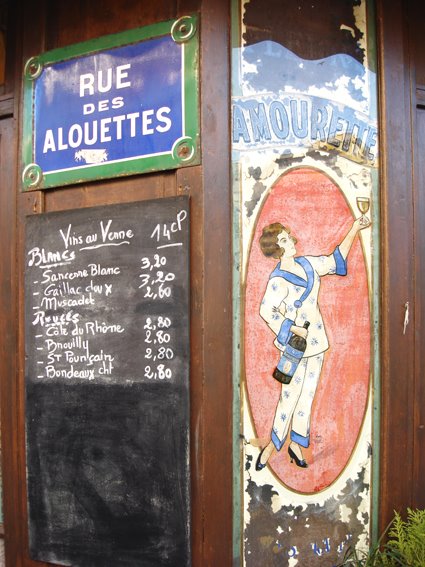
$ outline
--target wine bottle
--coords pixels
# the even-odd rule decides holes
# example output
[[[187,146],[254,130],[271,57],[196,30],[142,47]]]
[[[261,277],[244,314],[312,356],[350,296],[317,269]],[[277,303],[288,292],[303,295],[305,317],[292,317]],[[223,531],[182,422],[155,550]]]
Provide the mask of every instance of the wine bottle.
[[[300,336],[293,334],[287,344],[285,350],[282,354],[278,364],[273,373],[273,377],[281,383],[285,384],[289,384],[292,379],[300,361],[304,354],[307,344],[306,339]],[[308,330],[310,323],[306,320],[303,327]]]

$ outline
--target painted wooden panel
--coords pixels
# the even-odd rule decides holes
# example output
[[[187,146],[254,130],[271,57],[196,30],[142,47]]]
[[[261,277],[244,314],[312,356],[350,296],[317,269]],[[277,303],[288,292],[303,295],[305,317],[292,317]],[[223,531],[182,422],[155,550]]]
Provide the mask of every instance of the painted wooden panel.
[[[365,549],[370,541],[373,513],[372,479],[376,471],[378,448],[375,441],[377,423],[373,394],[377,386],[378,303],[377,299],[379,226],[377,180],[378,154],[376,86],[367,1],[327,2],[325,11],[310,2],[279,2],[265,10],[257,0],[242,2],[240,14],[240,47],[234,47],[232,129],[234,176],[234,233],[237,255],[235,297],[236,370],[240,383],[241,436],[240,481],[241,550],[244,566],[338,564],[349,547]]]

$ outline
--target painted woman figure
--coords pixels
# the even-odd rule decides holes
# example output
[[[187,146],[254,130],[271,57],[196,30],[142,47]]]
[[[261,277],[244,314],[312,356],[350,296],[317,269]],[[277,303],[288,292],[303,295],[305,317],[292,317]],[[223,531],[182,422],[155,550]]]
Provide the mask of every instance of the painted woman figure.
[[[287,449],[291,460],[304,469],[308,465],[303,456],[302,449],[310,445],[310,419],[312,405],[320,377],[325,353],[329,345],[318,303],[321,276],[332,274],[343,276],[347,274],[347,257],[358,232],[370,226],[370,220],[363,216],[355,221],[343,240],[330,255],[296,257],[296,239],[290,234],[290,230],[278,222],[264,227],[260,240],[260,246],[264,256],[280,260],[271,274],[260,308],[260,314],[275,335],[275,345],[282,355],[292,334],[305,338],[307,343],[305,352],[289,384],[282,384],[280,396],[276,409],[270,441],[262,450],[257,458],[256,469],[261,471],[276,449],[280,452],[290,432],[290,443]],[[303,326],[306,321],[310,323],[308,330]]]

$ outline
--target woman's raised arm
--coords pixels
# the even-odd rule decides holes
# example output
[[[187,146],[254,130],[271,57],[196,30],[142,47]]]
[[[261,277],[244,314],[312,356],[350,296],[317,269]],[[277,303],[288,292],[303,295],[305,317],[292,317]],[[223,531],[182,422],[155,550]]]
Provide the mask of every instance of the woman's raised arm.
[[[339,250],[344,259],[346,259],[349,253],[355,238],[358,232],[370,226],[371,222],[369,218],[362,216],[355,220],[352,226],[348,232],[339,246]]]

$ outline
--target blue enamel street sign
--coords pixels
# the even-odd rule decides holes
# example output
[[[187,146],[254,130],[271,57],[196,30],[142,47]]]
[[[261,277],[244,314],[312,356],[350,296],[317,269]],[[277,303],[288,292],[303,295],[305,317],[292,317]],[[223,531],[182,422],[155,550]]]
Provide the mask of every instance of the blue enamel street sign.
[[[39,189],[91,180],[180,167],[199,163],[198,90],[198,42],[196,17],[187,16],[180,19],[110,36],[45,53],[28,61],[25,68],[24,81],[24,118],[22,182],[25,190]]]

